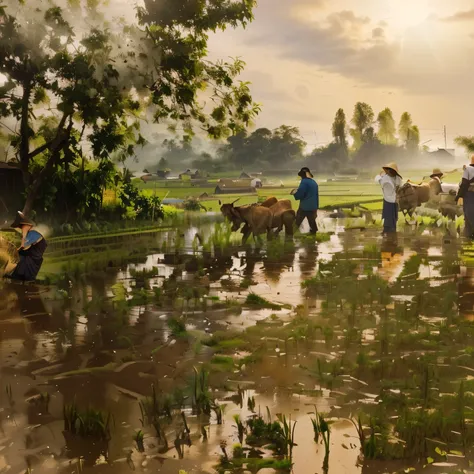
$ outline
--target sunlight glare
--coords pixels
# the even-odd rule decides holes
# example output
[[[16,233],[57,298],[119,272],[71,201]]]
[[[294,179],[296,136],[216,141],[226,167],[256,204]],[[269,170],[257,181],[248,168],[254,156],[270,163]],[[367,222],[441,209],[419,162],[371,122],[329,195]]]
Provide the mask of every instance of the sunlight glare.
[[[419,25],[429,18],[430,14],[432,13],[430,9],[429,0],[387,0],[388,12],[388,23],[399,29],[405,29]]]

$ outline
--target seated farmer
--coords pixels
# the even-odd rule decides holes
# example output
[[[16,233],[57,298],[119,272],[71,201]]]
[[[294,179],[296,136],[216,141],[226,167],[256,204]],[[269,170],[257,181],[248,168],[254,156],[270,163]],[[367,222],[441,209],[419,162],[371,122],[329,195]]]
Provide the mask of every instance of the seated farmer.
[[[398,218],[397,189],[402,183],[402,178],[398,171],[398,167],[396,163],[390,163],[384,166],[382,172],[375,179],[376,182],[381,185],[383,194],[383,206],[382,217],[384,225],[383,234],[396,232]]]
[[[319,192],[318,185],[314,179],[308,167],[303,167],[297,175],[301,178],[301,182],[297,190],[291,192],[296,200],[301,201],[296,216],[296,226],[299,228],[304,220],[307,219],[310,227],[310,234],[315,235],[318,229],[316,223],[317,211],[319,207]]]
[[[18,250],[19,256],[19,262],[12,271],[4,276],[8,278],[25,281],[35,281],[43,262],[43,255],[47,247],[47,243],[43,236],[37,231],[32,229],[35,225],[32,221],[28,219],[19,211],[17,217],[10,227],[21,230],[22,236],[21,244]]]

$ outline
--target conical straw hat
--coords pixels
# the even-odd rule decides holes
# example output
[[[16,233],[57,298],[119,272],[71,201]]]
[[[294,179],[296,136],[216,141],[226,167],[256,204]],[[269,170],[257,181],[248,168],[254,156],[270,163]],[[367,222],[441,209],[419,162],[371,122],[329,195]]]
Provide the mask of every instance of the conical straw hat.
[[[399,173],[398,169],[398,165],[396,163],[392,162],[393,163],[389,163],[383,166],[383,170],[388,169],[395,171],[395,172],[401,179],[402,177]]]

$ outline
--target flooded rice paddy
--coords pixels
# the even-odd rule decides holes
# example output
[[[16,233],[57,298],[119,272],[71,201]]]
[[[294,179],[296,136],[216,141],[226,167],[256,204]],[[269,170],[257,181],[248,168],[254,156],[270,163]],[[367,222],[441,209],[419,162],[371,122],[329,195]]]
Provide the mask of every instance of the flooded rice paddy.
[[[474,268],[470,245],[437,229],[404,228],[395,239],[382,238],[378,229],[346,230],[333,224],[332,233],[316,241],[303,236],[290,243],[277,239],[262,247],[242,248],[224,226],[207,222],[189,222],[181,228],[111,240],[97,238],[79,243],[52,243],[45,266],[42,284],[26,285],[3,282],[0,291],[0,472],[121,473],[137,472],[190,473],[251,473],[290,472],[299,474],[330,473],[366,474],[404,472],[448,473],[474,471]]]

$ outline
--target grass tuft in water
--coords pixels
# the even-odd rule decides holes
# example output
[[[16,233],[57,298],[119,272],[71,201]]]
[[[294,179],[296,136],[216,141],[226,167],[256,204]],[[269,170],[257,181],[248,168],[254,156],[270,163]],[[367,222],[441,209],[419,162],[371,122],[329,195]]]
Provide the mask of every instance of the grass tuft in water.
[[[141,453],[143,453],[145,451],[144,442],[144,433],[141,429],[134,434],[133,440],[135,441],[137,448],[137,450]]]
[[[250,293],[247,297],[245,303],[246,305],[254,307],[265,308],[274,310],[278,310],[282,309],[282,306],[277,304],[272,303],[264,298],[254,293]]]
[[[112,419],[110,412],[106,413],[100,410],[89,408],[80,412],[74,400],[71,404],[65,404],[63,408],[64,426],[64,431],[74,436],[78,436],[84,438],[91,438],[98,439],[102,441],[109,441],[111,438],[110,426]]]

